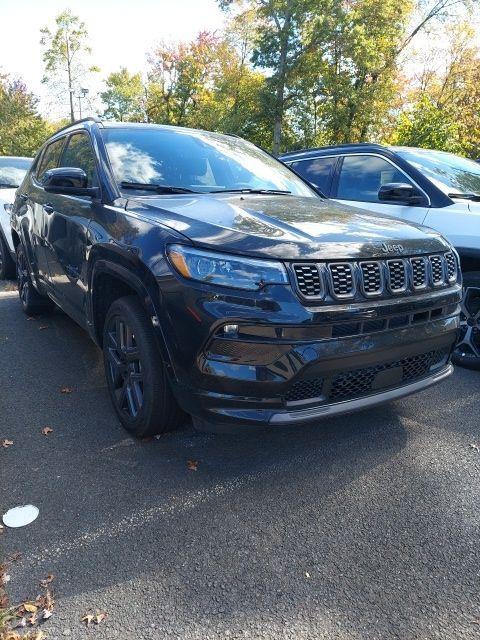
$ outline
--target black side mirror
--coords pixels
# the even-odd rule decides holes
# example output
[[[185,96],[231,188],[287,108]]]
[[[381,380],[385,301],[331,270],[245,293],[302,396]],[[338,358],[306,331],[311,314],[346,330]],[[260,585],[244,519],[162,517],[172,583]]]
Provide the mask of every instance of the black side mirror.
[[[410,184],[406,183],[388,183],[381,186],[378,192],[378,200],[385,202],[399,202],[409,204],[411,205],[424,203],[425,201],[424,197]]]
[[[42,185],[46,192],[66,195],[70,195],[94,197],[98,197],[100,192],[98,187],[87,187],[88,179],[85,171],[79,168],[69,167],[60,167],[46,171],[42,180]]]

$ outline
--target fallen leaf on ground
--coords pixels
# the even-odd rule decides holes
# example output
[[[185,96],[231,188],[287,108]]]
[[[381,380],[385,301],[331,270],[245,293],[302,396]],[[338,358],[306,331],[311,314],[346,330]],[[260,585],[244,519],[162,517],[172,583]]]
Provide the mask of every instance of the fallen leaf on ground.
[[[2,636],[2,640],[20,640],[23,638],[17,632],[10,630],[9,630]]]
[[[12,553],[9,559],[11,561],[15,562],[19,560],[22,556],[21,552],[17,551],[16,551]]]
[[[42,434],[44,435],[48,435],[48,434],[53,432],[53,429],[51,427],[47,426],[45,426],[42,430]]]
[[[94,615],[92,614],[88,614],[88,613],[84,615],[81,620],[83,622],[85,622],[86,626],[89,627],[94,618]]]
[[[96,611],[96,613],[88,613],[90,612],[85,613],[81,620],[81,621],[85,623],[88,628],[92,622],[97,625],[101,623],[108,615],[106,612],[100,611]]]
[[[45,595],[39,595],[36,600],[35,603],[39,609],[46,610],[52,612],[54,608],[54,599],[50,590],[46,586],[46,591]]]
[[[10,580],[10,575],[5,573],[4,573],[0,575],[0,585],[4,585],[7,584]]]
[[[473,450],[480,452],[480,446],[476,443],[471,443],[470,446]]]
[[[194,460],[188,460],[187,463],[187,467],[188,469],[193,471],[197,471],[198,465],[198,461]]]
[[[42,630],[37,630],[35,633],[24,636],[23,640],[45,640],[47,636],[45,634]]]
[[[34,612],[28,619],[27,617],[27,622],[30,626],[34,626],[37,622],[38,621],[36,612],[35,614]]]
[[[52,616],[52,612],[48,610],[44,609],[42,612],[42,619],[46,620]]]
[[[10,446],[12,446],[14,443],[14,441],[7,439],[3,439],[0,443],[2,447],[7,448]]]
[[[25,602],[27,603],[23,603],[23,609],[28,612],[30,613],[34,613],[36,612],[38,608],[36,605],[29,602]]]
[[[45,330],[49,328],[48,325],[41,325],[43,326],[39,326],[39,330]]]
[[[73,388],[69,387],[64,387],[61,389],[61,393],[64,394],[69,394],[73,393]]]
[[[44,579],[40,581],[40,585],[43,587],[45,587],[53,581],[55,577],[53,574],[48,574]]]

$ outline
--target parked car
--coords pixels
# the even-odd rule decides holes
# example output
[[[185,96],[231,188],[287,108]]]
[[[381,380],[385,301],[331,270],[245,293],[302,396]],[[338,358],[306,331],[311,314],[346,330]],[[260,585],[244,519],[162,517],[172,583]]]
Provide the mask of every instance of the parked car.
[[[13,244],[10,227],[10,212],[17,187],[19,186],[32,162],[32,158],[0,156],[0,280],[15,277],[15,250]]]
[[[295,424],[374,405],[415,392],[446,378],[452,371],[450,357],[458,329],[462,285],[457,256],[451,245],[435,231],[370,213],[351,210],[324,199],[282,163],[239,137],[168,126],[114,123],[86,120],[57,132],[41,149],[17,194],[12,219],[21,303],[26,314],[43,313],[56,303],[90,333],[103,352],[109,392],[118,417],[127,430],[142,437],[176,427],[185,411],[193,416],[195,427],[221,430],[239,426]]]
[[[440,232],[453,244],[460,256],[465,288],[460,338],[454,356],[454,361],[463,366],[480,369],[480,165],[468,159],[449,153],[409,147],[390,147],[374,144],[350,144],[293,152],[280,156],[283,161],[327,196],[345,204],[426,225]]]

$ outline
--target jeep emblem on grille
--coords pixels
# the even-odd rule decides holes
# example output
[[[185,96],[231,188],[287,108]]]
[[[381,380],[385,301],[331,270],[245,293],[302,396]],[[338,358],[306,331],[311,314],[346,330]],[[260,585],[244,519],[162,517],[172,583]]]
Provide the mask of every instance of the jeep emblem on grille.
[[[392,244],[382,243],[381,247],[383,252],[388,253],[401,253],[404,251],[404,247],[400,244]]]

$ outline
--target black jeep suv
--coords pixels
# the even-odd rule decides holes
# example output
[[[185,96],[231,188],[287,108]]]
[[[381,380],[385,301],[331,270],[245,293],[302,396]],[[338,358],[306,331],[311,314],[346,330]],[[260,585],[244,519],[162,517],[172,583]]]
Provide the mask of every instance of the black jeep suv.
[[[447,377],[452,371],[450,356],[457,335],[461,282],[457,254],[437,232],[326,201],[290,169],[255,146],[234,136],[157,125],[104,123],[87,119],[55,133],[40,151],[16,195],[12,217],[20,297],[26,314],[43,313],[57,304],[90,333],[103,352],[109,392],[122,425],[140,437],[176,427],[184,410],[192,415],[197,426],[221,429],[235,425],[276,425],[308,421],[369,406],[415,392]]]

